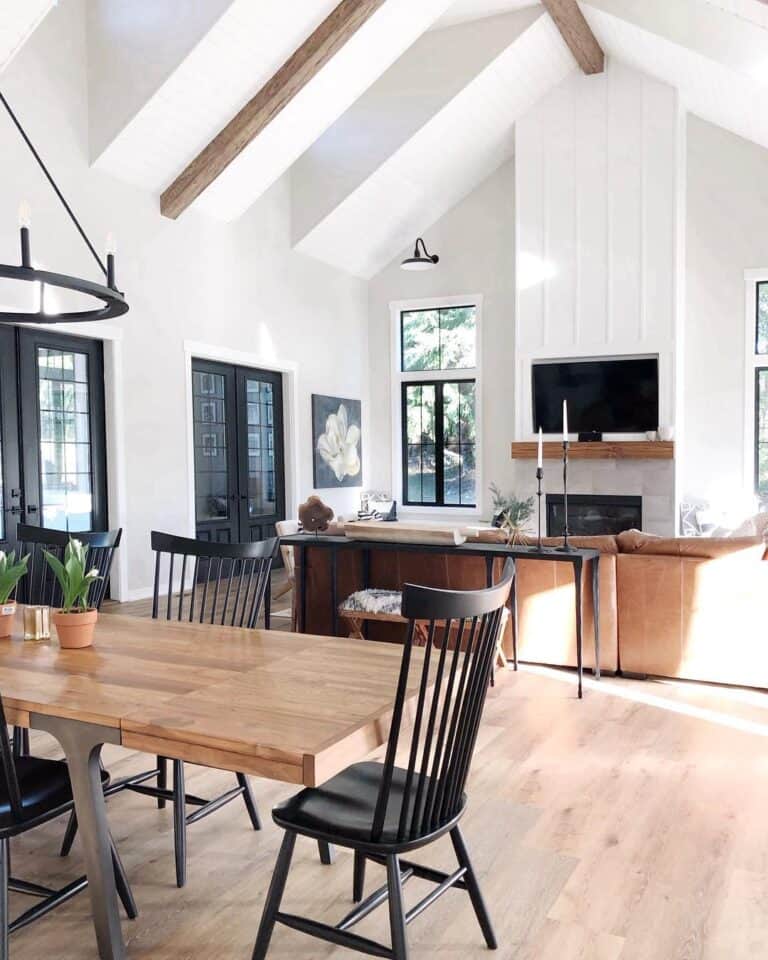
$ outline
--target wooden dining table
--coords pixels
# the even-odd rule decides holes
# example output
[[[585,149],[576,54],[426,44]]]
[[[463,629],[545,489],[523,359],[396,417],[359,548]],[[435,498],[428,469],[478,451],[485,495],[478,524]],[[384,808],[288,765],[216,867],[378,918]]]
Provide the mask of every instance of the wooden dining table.
[[[116,895],[99,761],[102,745],[107,744],[309,787],[318,785],[386,741],[403,649],[396,645],[276,631],[254,630],[106,614],[100,615],[92,648],[62,651],[56,639],[24,642],[20,607],[11,639],[0,640],[0,690],[9,724],[47,731],[60,743],[69,766],[86,867],[99,954],[105,960],[119,960],[126,956]],[[414,650],[408,689],[411,698],[417,693],[423,652]]]

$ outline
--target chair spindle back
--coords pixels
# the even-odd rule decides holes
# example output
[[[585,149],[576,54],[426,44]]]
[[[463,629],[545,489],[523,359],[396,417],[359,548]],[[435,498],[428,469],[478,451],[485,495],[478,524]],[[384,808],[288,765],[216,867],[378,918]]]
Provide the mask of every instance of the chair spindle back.
[[[410,742],[401,745],[408,749],[408,763],[396,839],[401,842],[430,834],[454,818],[461,810],[465,787],[491,675],[499,632],[515,572],[513,560],[506,561],[500,583],[486,589],[474,591],[449,591],[406,584],[403,591],[402,614],[409,620],[385,761],[385,767],[375,813],[372,840],[381,841],[389,804],[395,761],[400,744],[404,706],[411,666],[417,621],[425,627],[428,636],[420,678]]]
[[[278,547],[277,537],[258,542],[229,544],[204,541],[153,531],[151,535],[151,545],[155,555],[155,564],[152,617],[195,622],[255,628],[262,606],[268,605],[272,563]],[[163,587],[166,595],[161,597]]]
[[[100,608],[106,595],[115,552],[118,548],[122,537],[122,529],[106,532],[68,532],[22,524],[17,527],[18,554],[29,554],[27,575],[20,580],[17,592],[17,601],[24,603],[60,607],[63,601],[61,589],[44,555],[45,549],[63,561],[65,549],[71,537],[79,540],[88,547],[87,558],[88,568],[96,567],[101,578],[92,585],[89,595],[89,604],[96,609]]]

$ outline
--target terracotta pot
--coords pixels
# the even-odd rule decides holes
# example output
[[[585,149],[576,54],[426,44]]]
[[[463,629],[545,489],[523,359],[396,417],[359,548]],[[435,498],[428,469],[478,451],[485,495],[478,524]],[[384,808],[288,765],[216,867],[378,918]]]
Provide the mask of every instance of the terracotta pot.
[[[0,604],[0,638],[6,638],[11,636],[15,619],[16,609],[16,603],[12,601],[4,604]]]
[[[61,649],[78,649],[93,645],[93,636],[98,614],[97,609],[90,609],[84,612],[65,613],[60,610],[52,612],[51,619],[56,628]]]

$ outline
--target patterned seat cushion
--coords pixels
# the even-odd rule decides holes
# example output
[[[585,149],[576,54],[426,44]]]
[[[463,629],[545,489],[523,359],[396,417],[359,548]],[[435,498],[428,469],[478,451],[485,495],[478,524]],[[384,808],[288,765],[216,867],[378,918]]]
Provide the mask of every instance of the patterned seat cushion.
[[[399,616],[401,612],[402,600],[402,593],[398,591],[378,589],[368,589],[357,591],[349,596],[341,605],[342,611],[353,613],[387,614]]]

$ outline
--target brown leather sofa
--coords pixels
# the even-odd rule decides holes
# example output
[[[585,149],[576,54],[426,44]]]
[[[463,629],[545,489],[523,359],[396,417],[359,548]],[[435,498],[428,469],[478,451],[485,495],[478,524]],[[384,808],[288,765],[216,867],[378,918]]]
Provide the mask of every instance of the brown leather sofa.
[[[656,675],[768,688],[768,642],[764,636],[768,595],[768,566],[763,539],[662,539],[631,530],[618,536],[572,538],[573,545],[596,548],[601,552],[599,575],[600,589],[601,669],[641,675]],[[522,661],[563,666],[576,666],[575,615],[572,565],[560,562],[522,560],[517,563],[517,596],[520,633],[518,651]],[[371,550],[370,583],[380,588],[399,589],[406,581],[468,590],[485,586],[485,561],[445,554],[386,551]],[[310,548],[307,552],[307,632],[322,634],[332,633],[330,598],[330,550]],[[362,586],[362,554],[355,549],[338,552],[338,601]],[[582,589],[585,666],[593,666],[593,612],[590,563],[585,565]],[[395,625],[371,624],[370,639],[397,641],[403,632]],[[498,539],[499,531],[484,530],[476,539]],[[511,656],[511,630],[505,634],[505,648]],[[548,546],[561,542],[547,539]]]
[[[631,531],[618,536],[617,587],[620,668],[624,673],[655,675],[768,688],[768,644],[766,640],[766,605],[768,601],[768,565],[765,561],[765,546],[761,538],[725,539],[657,539]]]

